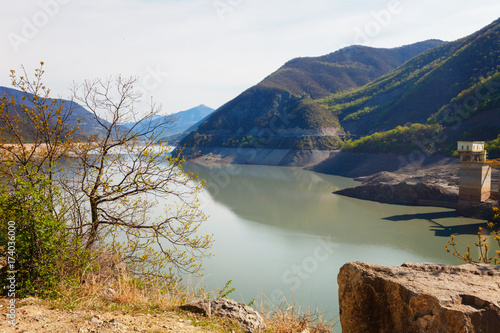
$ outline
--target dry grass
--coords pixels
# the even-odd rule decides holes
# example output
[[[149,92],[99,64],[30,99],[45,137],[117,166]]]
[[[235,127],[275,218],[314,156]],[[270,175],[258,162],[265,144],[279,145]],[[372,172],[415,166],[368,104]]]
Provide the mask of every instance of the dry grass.
[[[260,308],[266,323],[267,328],[266,332],[281,333],[299,332],[318,333],[324,333],[335,332],[335,325],[334,320],[325,320],[323,315],[319,310],[311,311],[303,311],[294,304],[283,300],[282,304],[270,308],[265,306],[261,303]]]
[[[216,291],[208,293],[203,290],[192,290],[180,285],[176,285],[168,289],[152,284],[146,285],[139,280],[132,278],[124,265],[110,255],[101,255],[97,260],[98,268],[85,275],[80,284],[65,284],[60,286],[60,296],[48,302],[51,307],[61,309],[78,310],[117,311],[130,314],[141,313],[150,313],[175,312],[191,320],[199,326],[221,332],[244,332],[237,323],[227,319],[214,317],[208,318],[198,314],[186,313],[179,309],[179,306],[192,300],[218,294]],[[260,303],[257,307],[263,316],[267,327],[266,332],[281,333],[303,332],[316,333],[334,332],[334,321],[325,321],[319,312],[302,311],[297,307],[287,302],[277,306],[266,306],[262,296]]]
[[[487,163],[493,168],[500,169],[500,159],[496,159],[492,160],[488,160]]]
[[[131,275],[126,266],[118,258],[106,253],[99,253],[95,259],[92,269],[88,271],[79,279],[80,283],[65,282],[59,286],[59,297],[53,301],[53,305],[65,308],[80,308],[111,309],[122,308],[136,311],[156,309],[161,310],[170,310],[188,300],[189,296],[180,285],[169,289],[153,282],[147,285]]]

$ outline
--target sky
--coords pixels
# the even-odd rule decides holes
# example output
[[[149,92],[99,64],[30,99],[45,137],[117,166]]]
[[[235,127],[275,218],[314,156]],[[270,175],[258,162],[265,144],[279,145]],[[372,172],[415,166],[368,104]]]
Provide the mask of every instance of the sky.
[[[44,82],[55,97],[70,98],[72,83],[81,83],[85,80],[119,75],[138,77],[137,88],[146,100],[151,98],[162,105],[162,113],[166,114],[186,110],[202,103],[216,109],[265,78],[289,60],[298,57],[325,55],[350,45],[358,44],[377,47],[395,47],[429,39],[452,41],[468,35],[489,24],[500,16],[500,0],[391,0],[387,1],[371,0],[143,0],[23,0],[19,1],[4,1],[0,15],[1,36],[0,41],[0,85],[11,87],[9,75],[11,69],[19,71],[22,65],[30,75],[44,61]]]

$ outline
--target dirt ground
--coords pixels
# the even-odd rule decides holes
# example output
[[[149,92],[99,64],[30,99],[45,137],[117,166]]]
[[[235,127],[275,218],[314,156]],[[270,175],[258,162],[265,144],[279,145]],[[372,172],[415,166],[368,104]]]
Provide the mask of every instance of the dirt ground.
[[[0,333],[20,332],[33,333],[39,332],[62,333],[100,333],[123,332],[146,332],[151,333],[156,332],[205,333],[214,331],[194,326],[190,320],[183,318],[178,314],[174,312],[152,313],[142,313],[132,314],[119,312],[102,312],[96,311],[51,309],[44,305],[39,305],[40,301],[34,299],[18,300],[17,306],[17,325],[12,325],[7,317],[9,300],[3,297],[0,301]]]

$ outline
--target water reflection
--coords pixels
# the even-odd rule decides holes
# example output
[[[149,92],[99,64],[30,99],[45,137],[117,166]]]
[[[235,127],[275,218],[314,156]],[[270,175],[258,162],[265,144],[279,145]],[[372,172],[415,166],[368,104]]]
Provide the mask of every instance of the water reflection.
[[[461,261],[444,251],[449,233],[455,233],[460,244],[473,244],[476,238],[471,231],[483,221],[460,218],[451,209],[431,207],[413,207],[384,204],[339,196],[331,193],[339,189],[357,185],[352,179],[314,173],[296,168],[235,165],[205,165],[186,163],[186,169],[196,172],[207,182],[202,202],[203,208],[211,216],[201,231],[215,234],[213,252],[216,256],[204,263],[206,276],[202,282],[210,289],[221,288],[227,280],[232,279],[237,292],[232,297],[247,302],[264,294],[266,299],[280,299],[279,295],[293,298],[303,307],[319,307],[334,317],[338,312],[337,289],[336,277],[341,266],[349,261],[361,260],[372,263],[395,266],[407,261],[455,264]]]
[[[328,217],[333,208],[329,204],[336,205],[338,198],[332,195],[332,191],[355,184],[350,179],[344,179],[338,184],[333,184],[324,180],[319,174],[304,171],[297,168],[286,168],[254,166],[221,166],[211,167],[194,164],[189,166],[190,170],[199,172],[201,178],[207,181],[206,188],[214,200],[225,205],[241,218],[248,219],[256,222],[321,234],[321,230],[318,230],[318,217]]]
[[[369,244],[397,247],[429,258],[440,259],[448,262],[450,259],[443,249],[447,241],[434,236],[447,237],[452,234],[465,235],[476,235],[478,226],[483,226],[483,222],[460,218],[451,209],[432,207],[414,207],[384,204],[339,196],[331,193],[339,189],[357,185],[352,179],[314,173],[297,168],[283,168],[277,167],[220,165],[210,166],[190,163],[189,169],[198,172],[207,182],[207,189],[214,201],[225,206],[242,219],[305,233],[332,237],[336,242],[362,245]]]

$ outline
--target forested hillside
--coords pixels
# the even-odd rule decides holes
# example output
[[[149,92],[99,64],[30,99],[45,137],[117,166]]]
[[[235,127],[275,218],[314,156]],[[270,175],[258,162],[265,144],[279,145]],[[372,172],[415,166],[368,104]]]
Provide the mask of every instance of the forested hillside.
[[[322,57],[291,60],[256,86],[249,89],[217,110],[193,132],[182,141],[181,145],[192,147],[233,147],[315,149],[342,149],[355,152],[388,152],[403,154],[418,148],[430,154],[452,154],[454,141],[461,139],[492,141],[500,134],[500,19],[473,34],[453,42],[444,43],[433,40],[393,49],[379,49],[357,46],[352,46]]]
[[[386,151],[401,153],[398,144],[389,144],[390,139],[395,135],[410,134],[404,140],[410,140],[417,128],[409,126],[412,122],[429,125],[439,124],[443,133],[438,137],[426,139],[434,141],[425,143],[434,147],[431,152],[449,154],[456,140],[494,140],[500,132],[500,21],[498,20],[487,27],[468,37],[439,46],[416,57],[394,71],[353,92],[333,94],[321,100],[320,104],[325,106],[338,117],[343,128],[351,133],[354,139],[345,145],[345,150],[363,152],[374,152],[374,138],[378,140],[378,145]],[[422,126],[417,129],[423,135],[428,127]],[[370,135],[382,131],[381,135]]]
[[[318,103],[317,99],[330,94],[357,88],[394,69],[418,54],[443,43],[437,39],[391,49],[379,49],[361,46],[352,46],[321,57],[311,58],[300,58],[292,60],[258,84],[243,93],[217,110],[193,132],[182,141],[181,145],[191,147],[245,147],[264,148],[329,149],[339,148],[345,134],[335,114],[329,111],[327,106]]]

